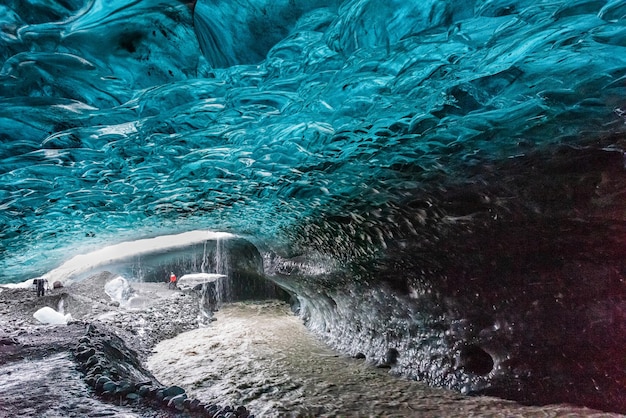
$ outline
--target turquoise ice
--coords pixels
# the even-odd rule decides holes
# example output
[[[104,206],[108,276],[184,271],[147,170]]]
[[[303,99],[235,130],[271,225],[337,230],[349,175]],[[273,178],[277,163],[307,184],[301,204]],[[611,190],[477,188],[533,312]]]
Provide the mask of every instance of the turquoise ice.
[[[201,230],[227,232],[244,238],[259,248],[269,275],[299,298],[304,319],[344,352],[356,347],[380,357],[398,352],[398,372],[434,384],[471,392],[497,393],[532,401],[561,400],[626,409],[615,397],[624,376],[614,354],[624,341],[626,230],[624,155],[626,124],[626,3],[618,0],[476,0],[472,1],[328,0],[200,0],[194,3],[169,0],[4,0],[0,12],[0,282],[19,282],[52,271],[75,257],[121,243]],[[531,364],[537,356],[555,365],[555,373]],[[587,379],[571,371],[589,359]],[[538,389],[545,371],[550,383]],[[549,333],[555,340],[538,344]]]

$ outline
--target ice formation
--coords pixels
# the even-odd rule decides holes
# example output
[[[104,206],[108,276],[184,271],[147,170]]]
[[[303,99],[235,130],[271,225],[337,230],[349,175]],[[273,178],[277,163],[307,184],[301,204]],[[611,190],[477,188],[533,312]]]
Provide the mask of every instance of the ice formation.
[[[177,280],[177,284],[178,288],[185,289],[192,289],[197,286],[201,286],[209,283],[213,283],[222,278],[228,277],[222,274],[200,273],[194,273],[190,274],[186,274]]]
[[[64,314],[57,311],[52,308],[48,307],[43,307],[38,310],[33,314],[34,318],[43,324],[54,325],[64,325],[68,323],[72,319],[71,314]]]
[[[253,261],[231,258],[220,263],[236,263],[239,278],[265,274],[290,291],[309,327],[338,349],[379,361],[401,375],[470,393],[489,393],[534,403],[564,401],[625,412],[623,352],[626,341],[626,248],[624,152],[626,124],[626,3],[620,0],[476,0],[472,1],[326,0],[197,0],[69,0],[60,2],[9,0],[0,5],[0,264],[5,282],[20,282],[56,269],[73,258],[113,244],[201,230],[228,231],[257,248],[258,253],[239,240],[240,253]],[[202,258],[192,258],[183,273],[224,273],[191,265]]]
[[[117,302],[123,305],[127,303],[132,295],[133,291],[130,285],[126,279],[120,276],[117,276],[105,284],[104,291],[112,300]]]

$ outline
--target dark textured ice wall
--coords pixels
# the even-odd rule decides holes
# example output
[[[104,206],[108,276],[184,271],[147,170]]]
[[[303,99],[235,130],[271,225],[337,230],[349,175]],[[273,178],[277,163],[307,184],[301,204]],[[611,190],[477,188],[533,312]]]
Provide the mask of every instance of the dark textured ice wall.
[[[201,229],[233,232],[255,245],[253,277],[259,276],[261,253],[266,273],[295,295],[308,325],[340,350],[363,355],[397,373],[469,393],[491,393],[528,402],[565,401],[625,412],[622,354],[624,343],[624,175],[626,71],[625,6],[623,1],[429,0],[266,1],[82,0],[52,2],[8,0],[0,8],[0,282],[22,281],[47,272],[73,256],[113,243]],[[175,265],[195,270],[203,260],[156,253],[154,277]]]
[[[339,349],[352,355],[365,355],[372,363],[398,374],[467,393],[495,395],[527,403],[565,402],[619,412],[626,410],[622,389],[626,380],[621,353],[626,340],[626,225],[621,218],[625,208],[621,196],[626,185],[621,151],[566,147],[550,153],[529,155],[500,164],[492,174],[480,173],[481,183],[469,178],[461,187],[427,195],[430,201],[412,200],[405,206],[383,207],[375,218],[327,219],[322,223],[303,226],[300,238],[305,246],[338,249],[337,230],[343,230],[346,246],[371,229],[381,231],[385,246],[378,253],[331,268],[324,258],[268,258],[266,265],[278,282],[295,291],[300,299],[300,313],[312,330]],[[303,253],[315,254],[311,247]]]

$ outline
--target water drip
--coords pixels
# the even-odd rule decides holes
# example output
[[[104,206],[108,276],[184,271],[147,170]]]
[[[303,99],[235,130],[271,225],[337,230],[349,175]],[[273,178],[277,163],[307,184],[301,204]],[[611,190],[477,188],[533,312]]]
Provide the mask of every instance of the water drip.
[[[207,272],[207,241],[205,241],[203,245],[203,253],[201,266],[200,268],[200,272],[205,273]]]
[[[232,285],[229,270],[228,254],[223,240],[219,238],[216,241],[214,260],[215,273],[224,275],[224,278],[216,281],[216,293],[218,306],[220,306],[223,301],[231,301],[233,296],[232,293]]]

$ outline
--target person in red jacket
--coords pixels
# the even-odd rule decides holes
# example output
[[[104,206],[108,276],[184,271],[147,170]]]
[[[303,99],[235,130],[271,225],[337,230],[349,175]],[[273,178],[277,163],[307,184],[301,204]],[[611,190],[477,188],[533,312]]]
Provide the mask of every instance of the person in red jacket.
[[[176,275],[172,272],[171,271],[170,278],[168,288],[172,289],[172,288],[176,289],[177,285],[177,279]]]

